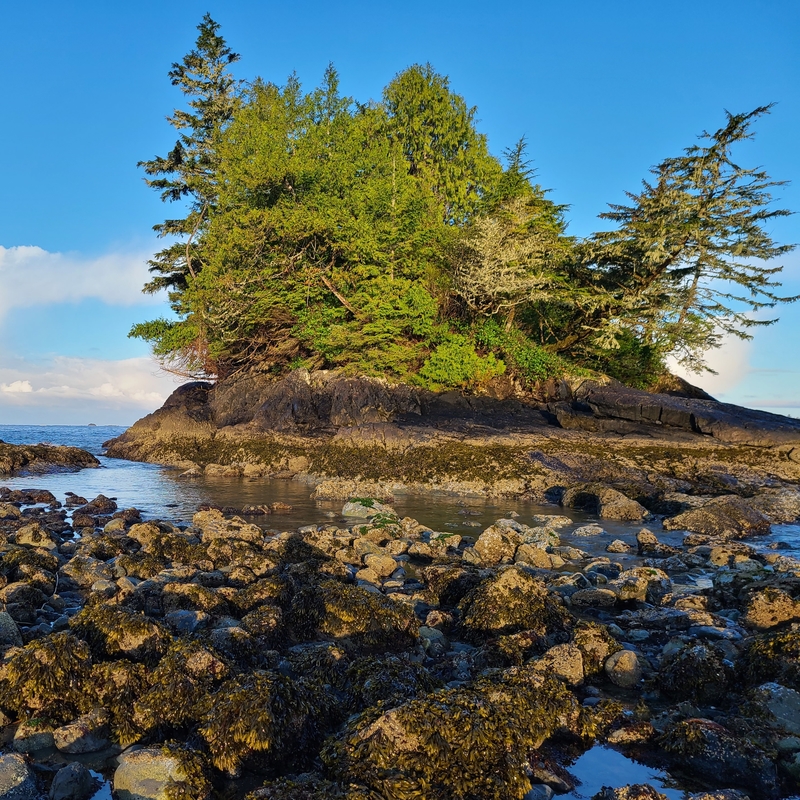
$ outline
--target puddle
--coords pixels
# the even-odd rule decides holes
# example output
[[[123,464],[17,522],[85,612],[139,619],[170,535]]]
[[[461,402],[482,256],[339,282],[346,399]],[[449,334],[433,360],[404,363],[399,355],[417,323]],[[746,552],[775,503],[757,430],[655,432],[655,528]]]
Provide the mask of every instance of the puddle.
[[[646,766],[626,757],[615,750],[598,744],[586,752],[569,768],[569,772],[580,780],[580,785],[571,793],[559,796],[560,800],[588,800],[600,791],[605,785],[616,788],[629,784],[649,784],[672,800],[682,800],[685,796],[685,791],[675,788],[675,781],[664,771]]]

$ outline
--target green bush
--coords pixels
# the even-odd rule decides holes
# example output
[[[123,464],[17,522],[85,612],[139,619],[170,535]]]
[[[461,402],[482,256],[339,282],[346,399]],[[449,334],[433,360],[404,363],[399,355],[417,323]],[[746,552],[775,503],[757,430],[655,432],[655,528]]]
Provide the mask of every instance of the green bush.
[[[419,374],[427,387],[435,391],[452,388],[468,388],[476,386],[504,373],[506,368],[505,363],[491,353],[480,357],[471,341],[461,334],[450,334],[445,341],[439,344],[420,369]]]
[[[557,355],[549,352],[526,337],[524,333],[517,329],[505,330],[495,319],[489,319],[476,329],[475,337],[478,344],[487,349],[498,351],[513,372],[527,383],[534,383],[575,371],[574,367]]]

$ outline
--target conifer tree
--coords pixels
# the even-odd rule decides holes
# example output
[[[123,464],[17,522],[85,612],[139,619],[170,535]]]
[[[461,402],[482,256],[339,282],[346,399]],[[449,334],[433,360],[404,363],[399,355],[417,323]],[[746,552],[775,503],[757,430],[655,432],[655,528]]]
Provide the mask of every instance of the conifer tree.
[[[155,292],[163,288],[185,289],[189,277],[195,277],[202,265],[193,258],[192,247],[199,231],[213,208],[218,194],[216,144],[219,134],[231,119],[241,100],[240,83],[233,78],[227,68],[241,57],[231,50],[219,33],[219,24],[207,13],[197,27],[199,32],[194,49],[179,62],[174,62],[168,74],[172,84],[188,97],[189,110],[176,109],[168,121],[180,134],[173,149],[166,156],[138,162],[147,175],[147,184],[160,192],[162,200],[170,202],[188,200],[188,214],[182,218],[168,219],[153,228],[161,236],[176,236],[182,239],[159,252],[150,263],[151,272],[156,276],[145,286],[145,292]]]

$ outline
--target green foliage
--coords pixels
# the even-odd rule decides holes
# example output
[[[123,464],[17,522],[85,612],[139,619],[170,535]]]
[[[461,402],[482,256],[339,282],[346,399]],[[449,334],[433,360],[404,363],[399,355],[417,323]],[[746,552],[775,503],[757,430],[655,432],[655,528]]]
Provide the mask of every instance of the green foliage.
[[[626,385],[641,389],[648,389],[666,370],[662,349],[654,343],[648,343],[637,337],[633,331],[622,330],[617,336],[617,347],[611,350],[598,348],[591,350],[581,361],[583,365],[599,372],[604,373]]]
[[[452,388],[469,388],[478,386],[505,372],[505,364],[491,353],[482,357],[476,352],[473,344],[461,334],[450,334],[442,344],[438,345],[419,370],[419,375],[427,387],[436,390]]]
[[[752,136],[751,125],[770,108],[729,116],[726,125],[677,157],[665,159],[652,170],[656,179],[602,216],[617,227],[579,240],[566,235],[565,206],[554,204],[533,177],[523,139],[506,154],[506,165],[490,154],[473,109],[430,64],[411,66],[390,80],[379,103],[362,103],[340,95],[338,73],[329,65],[319,86],[306,92],[293,74],[283,86],[257,78],[244,89],[227,70],[237,60],[208,14],[201,20],[196,46],[169,74],[189,105],[168,118],[181,136],[169,155],[140,163],[164,201],[186,200],[187,216],[156,226],[160,234],[178,237],[150,262],[154,277],[144,290],[169,289],[174,317],[135,324],[129,335],[145,339],[166,368],[185,375],[228,375],[249,369],[278,374],[294,368],[330,368],[421,384],[436,389],[477,387],[506,369],[527,385],[590,366],[634,386],[648,386],[670,354],[692,368],[703,369],[703,355],[727,334],[748,338],[754,326],[770,323],[754,313],[794,299],[777,295],[779,268],[764,263],[793,249],[772,240],[767,225],[788,211],[772,208],[774,182],[763,170],[742,168],[732,161],[731,148]]]
[[[575,372],[575,368],[558,355],[548,351],[527,337],[521,330],[514,328],[508,330],[500,326],[496,319],[489,319],[476,328],[475,339],[484,348],[497,351],[511,368],[525,383],[532,384],[553,377],[558,377],[570,372]]]

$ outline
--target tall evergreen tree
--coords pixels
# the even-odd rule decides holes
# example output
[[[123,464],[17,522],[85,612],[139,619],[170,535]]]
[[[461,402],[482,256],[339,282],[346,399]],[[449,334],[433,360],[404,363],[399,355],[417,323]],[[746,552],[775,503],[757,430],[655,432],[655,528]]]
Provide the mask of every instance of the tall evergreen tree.
[[[173,149],[166,156],[138,162],[148,176],[147,184],[159,191],[164,202],[188,201],[188,214],[182,218],[168,219],[153,228],[161,236],[176,236],[182,239],[159,252],[150,262],[150,270],[155,276],[145,287],[145,292],[155,292],[163,288],[185,289],[189,277],[194,278],[202,265],[193,259],[192,247],[216,202],[218,191],[216,146],[220,133],[230,121],[241,100],[241,86],[227,69],[241,57],[231,50],[219,33],[219,24],[207,13],[197,27],[199,32],[194,49],[179,62],[174,62],[168,74],[172,84],[188,97],[188,110],[176,109],[168,121],[180,134]]]
[[[732,147],[752,137],[751,124],[771,109],[767,105],[745,114],[727,114],[727,124],[715,132],[701,134],[707,144],[688,147],[682,156],[666,159],[651,170],[657,179],[644,183],[640,193],[628,193],[632,205],[613,205],[602,217],[620,224],[616,230],[593,235],[579,247],[580,261],[573,266],[572,278],[583,290],[575,315],[554,348],[572,353],[589,343],[614,351],[623,332],[632,332],[644,343],[665,355],[673,354],[691,367],[703,369],[703,354],[720,343],[724,333],[748,340],[752,327],[771,324],[775,319],[761,319],[752,314],[798,298],[779,296],[776,276],[783,268],[763,263],[791,251],[794,246],[776,243],[766,226],[770,220],[791,213],[773,206],[772,188],[784,185],[759,168],[745,169],[732,160]]]

